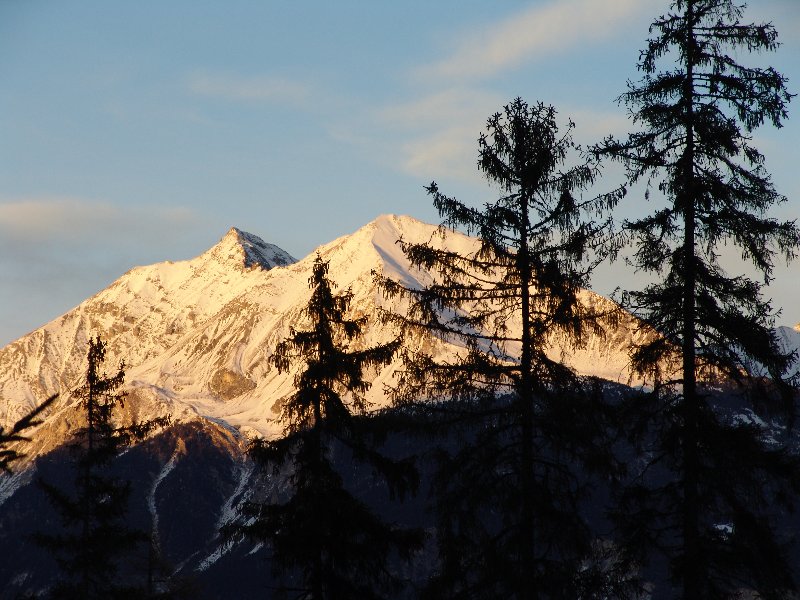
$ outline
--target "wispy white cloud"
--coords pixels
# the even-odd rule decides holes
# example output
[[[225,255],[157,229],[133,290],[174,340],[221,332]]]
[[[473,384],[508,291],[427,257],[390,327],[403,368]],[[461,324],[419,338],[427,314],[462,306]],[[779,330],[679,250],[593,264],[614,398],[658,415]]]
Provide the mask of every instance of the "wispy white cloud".
[[[621,138],[631,131],[632,125],[625,111],[621,109],[615,112],[605,111],[584,107],[564,107],[558,109],[560,117],[571,119],[576,125],[574,136],[576,142],[585,145],[593,144],[599,142],[604,138],[610,135]]]
[[[403,127],[413,127],[428,126],[444,123],[459,123],[470,122],[482,124],[491,113],[500,109],[504,100],[500,94],[476,88],[459,87],[442,90],[402,103],[386,106],[376,112],[379,119],[388,124]]]
[[[377,107],[367,113],[371,119],[361,119],[346,131],[348,140],[367,149],[373,160],[379,160],[421,180],[449,178],[460,182],[483,187],[485,183],[477,168],[477,140],[491,114],[501,110],[513,97],[484,79],[490,75],[576,47],[603,41],[622,34],[636,20],[658,12],[660,0],[548,0],[489,23],[480,29],[459,32],[451,45],[452,51],[413,69],[406,101]],[[565,124],[568,117],[576,121],[575,141],[585,145],[597,142],[608,134],[624,135],[630,126],[624,111],[604,111],[592,106],[578,105],[558,108]]]
[[[478,137],[490,115],[500,110],[511,98],[478,82],[493,74],[582,45],[598,42],[621,34],[631,21],[653,12],[659,0],[551,0],[546,3],[538,2],[526,9],[489,24],[478,30],[462,31],[454,41],[449,54],[413,69],[415,87],[421,92],[407,102],[386,106],[374,111],[376,125],[396,140],[394,147],[394,163],[407,173],[420,178],[449,177],[473,184],[482,180],[476,168]],[[569,116],[577,123],[576,140],[585,144],[595,142],[610,133],[623,133],[629,125],[623,111],[607,114],[589,107],[576,107],[575,111],[561,110],[564,121]]]
[[[575,46],[610,38],[621,33],[632,19],[643,13],[650,14],[659,3],[655,0],[553,0],[545,5],[538,4],[479,30],[465,32],[455,41],[453,51],[446,58],[417,68],[417,74],[425,78],[458,80],[482,78],[535,59],[540,59]]]
[[[447,129],[440,130],[430,135],[416,138],[401,146],[403,168],[407,173],[423,178],[427,181],[433,179],[452,178],[464,181],[475,181],[481,179],[476,167],[477,149],[475,130],[467,127],[452,127]]]
[[[0,200],[0,233],[5,241],[16,243],[78,243],[82,244],[100,241],[114,240],[119,244],[157,239],[167,232],[177,233],[176,226],[193,224],[198,219],[191,210],[183,207],[160,207],[124,206],[82,199],[58,197]]]
[[[400,139],[391,150],[395,155],[392,161],[408,174],[425,179],[449,177],[463,181],[484,182],[477,170],[477,140],[491,114],[500,111],[509,100],[494,92],[476,88],[461,87],[439,91],[404,103],[387,106],[375,111],[375,119],[379,127]],[[630,124],[624,112],[607,112],[588,107],[567,107],[559,110],[561,126],[565,126],[569,118],[576,122],[575,141],[583,145],[595,143],[610,134],[622,136],[629,130]]]
[[[211,73],[195,73],[188,77],[187,84],[190,91],[195,94],[237,101],[288,104],[304,102],[311,96],[312,88],[308,83],[287,78],[268,76],[242,76],[229,74]]]
[[[504,101],[499,94],[481,89],[460,87],[442,90],[407,102],[386,106],[375,111],[374,116],[379,127],[387,129],[405,141],[398,142],[392,150],[397,155],[393,161],[406,173],[425,179],[451,177],[461,180],[474,181],[480,178],[475,167],[478,137],[489,115],[501,109]]]

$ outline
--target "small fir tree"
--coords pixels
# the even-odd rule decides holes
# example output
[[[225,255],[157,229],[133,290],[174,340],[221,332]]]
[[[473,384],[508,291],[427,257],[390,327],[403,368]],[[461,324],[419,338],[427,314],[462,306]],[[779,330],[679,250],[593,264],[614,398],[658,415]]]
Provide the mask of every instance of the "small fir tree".
[[[608,209],[616,203],[623,190],[586,200],[578,194],[598,177],[598,164],[585,156],[570,168],[563,165],[576,149],[571,137],[573,122],[559,134],[554,107],[516,100],[488,120],[486,133],[479,137],[479,168],[503,194],[479,210],[442,194],[434,182],[427,189],[444,221],[441,230],[463,228],[481,238],[476,252],[462,256],[432,241],[419,244],[399,242],[412,265],[430,272],[435,282],[419,290],[387,278],[380,281],[388,297],[399,295],[411,301],[408,315],[386,315],[409,331],[425,331],[465,348],[461,355],[445,363],[421,352],[407,355],[396,398],[400,403],[440,399],[450,421],[468,425],[464,445],[445,458],[437,482],[438,539],[442,558],[440,571],[427,591],[432,598],[542,598],[587,597],[609,583],[611,578],[598,574],[591,556],[596,541],[579,510],[588,490],[586,472],[613,465],[603,441],[603,408],[596,388],[547,352],[554,345],[578,349],[590,334],[603,335],[605,322],[615,320],[614,310],[604,314],[579,298],[603,246],[612,240]]]
[[[106,353],[106,344],[98,337],[89,341],[87,374],[85,383],[75,394],[80,400],[87,424],[74,433],[70,448],[74,458],[75,477],[73,494],[40,479],[40,484],[59,514],[63,524],[63,532],[37,534],[37,541],[53,553],[62,571],[62,576],[52,592],[52,598],[77,599],[140,598],[145,596],[144,588],[120,579],[122,563],[136,546],[148,539],[146,534],[129,526],[126,520],[130,487],[128,482],[111,473],[114,460],[122,450],[136,440],[143,439],[152,429],[169,424],[169,416],[121,427],[114,424],[114,410],[122,405],[126,393],[119,390],[124,380],[124,365],[111,377],[102,371]]]
[[[774,527],[780,500],[794,496],[798,489],[797,463],[786,451],[789,430],[774,426],[779,413],[793,420],[796,398],[794,376],[789,372],[794,356],[781,351],[773,329],[775,315],[762,294],[777,257],[793,258],[800,242],[800,233],[794,221],[781,222],[768,216],[768,209],[786,199],[777,193],[764,166],[764,156],[752,145],[752,131],[767,121],[779,128],[790,100],[785,77],[773,69],[751,66],[740,59],[740,52],[771,51],[779,46],[773,25],[742,23],[744,6],[729,0],[674,0],[669,13],[656,19],[638,65],[644,76],[621,96],[639,130],[622,141],[609,138],[595,150],[626,164],[630,182],[647,182],[646,199],[654,186],[666,201],[649,215],[625,225],[635,245],[634,266],[655,275],[656,283],[624,296],[624,303],[661,335],[633,351],[633,365],[655,383],[654,402],[639,405],[650,410],[652,445],[647,449],[648,465],[623,499],[625,531],[647,546],[665,550],[682,597],[688,599],[726,598],[750,589],[763,598],[777,598],[797,587]],[[751,263],[763,280],[727,272],[718,260],[727,244],[740,250],[743,261]],[[740,385],[737,399],[721,399],[715,390],[733,383]],[[668,474],[666,485],[645,478],[659,469]]]
[[[366,460],[382,474],[392,493],[402,493],[415,483],[415,472],[410,464],[393,462],[372,449],[360,434],[356,416],[363,415],[368,406],[364,393],[371,387],[364,375],[365,369],[388,364],[399,348],[399,340],[362,350],[350,350],[366,323],[366,318],[348,319],[346,315],[353,295],[350,291],[335,296],[328,275],[328,264],[318,254],[308,283],[313,291],[305,312],[311,327],[306,330],[291,330],[291,335],[277,346],[272,360],[280,372],[287,372],[297,360],[306,363],[295,379],[295,391],[284,403],[285,437],[274,441],[256,440],[249,453],[262,468],[273,467],[275,475],[282,469],[289,469],[289,498],[274,504],[246,503],[242,510],[243,521],[233,527],[232,531],[270,544],[273,570],[279,581],[278,594],[312,600],[391,598],[399,592],[400,580],[392,574],[391,557],[407,558],[420,541],[417,532],[403,530],[383,522],[365,503],[350,494],[332,458],[333,450],[349,451],[355,460]]]

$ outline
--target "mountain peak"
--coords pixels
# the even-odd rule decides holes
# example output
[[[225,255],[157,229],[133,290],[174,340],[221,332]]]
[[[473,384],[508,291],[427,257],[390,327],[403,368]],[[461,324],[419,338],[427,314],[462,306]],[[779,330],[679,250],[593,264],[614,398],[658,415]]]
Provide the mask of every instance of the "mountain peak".
[[[313,268],[314,254],[297,263],[286,251],[234,226],[215,245],[197,258],[175,262],[169,261],[132,269],[110,286],[66,314],[0,351],[0,426],[13,422],[32,407],[35,398],[45,398],[80,381],[87,337],[101,332],[114,358],[124,357],[129,365],[126,389],[136,397],[141,416],[156,416],[170,412],[177,420],[199,416],[271,437],[281,432],[279,401],[292,391],[293,373],[278,373],[269,359],[277,343],[290,333],[311,293],[307,283]],[[397,241],[426,244],[467,257],[480,248],[479,240],[401,215],[382,215],[354,232],[322,246],[316,251],[330,263],[330,276],[342,290],[351,289],[353,315],[375,316],[381,310],[404,310],[403,305],[385,296],[375,283],[375,272],[418,289],[436,280],[436,274],[412,264]],[[621,322],[610,343],[595,337],[567,359],[578,372],[623,381],[629,377],[627,346],[639,334],[633,319]],[[392,385],[397,364],[380,369],[367,399],[376,407],[386,406],[385,385]],[[364,345],[382,345],[395,338],[394,329],[377,324],[366,329]],[[459,345],[413,337],[412,344],[432,343],[442,356],[462,352]],[[51,438],[55,444],[66,429],[56,420]],[[553,352],[564,357],[564,349],[554,346]]]
[[[204,255],[223,263],[233,263],[248,268],[259,267],[264,270],[268,270],[278,266],[287,266],[298,261],[278,246],[268,243],[256,235],[246,232],[233,226],[221,239],[217,244],[207,251]]]

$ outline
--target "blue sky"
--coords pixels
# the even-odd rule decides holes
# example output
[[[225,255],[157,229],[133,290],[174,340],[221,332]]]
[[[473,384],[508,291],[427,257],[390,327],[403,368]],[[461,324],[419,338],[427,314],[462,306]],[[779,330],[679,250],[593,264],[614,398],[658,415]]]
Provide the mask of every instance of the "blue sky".
[[[576,138],[586,144],[629,129],[624,110],[614,100],[637,75],[635,64],[651,20],[667,8],[666,0],[508,0],[502,3],[473,0],[336,1],[330,2],[161,0],[117,1],[0,0],[0,346],[69,310],[135,265],[190,258],[214,244],[232,225],[250,231],[300,257],[384,213],[399,213],[438,223],[423,186],[435,178],[444,192],[478,206],[493,194],[476,171],[476,141],[487,117],[516,96],[550,103],[577,123]],[[779,191],[790,198],[774,215],[794,219],[800,212],[800,116],[791,116],[783,130],[758,130],[756,140]],[[800,5],[794,0],[758,0],[746,15],[756,20],[774,20],[784,45],[778,53],[754,57],[759,65],[773,64],[790,78],[790,89],[800,92]],[[780,268],[768,293],[783,310],[782,324],[800,322],[800,267]],[[636,285],[626,266],[618,265],[598,271],[593,287],[605,294],[618,285]],[[641,215],[648,207],[632,196],[619,207],[618,218]],[[619,168],[608,168],[600,187],[619,184]]]

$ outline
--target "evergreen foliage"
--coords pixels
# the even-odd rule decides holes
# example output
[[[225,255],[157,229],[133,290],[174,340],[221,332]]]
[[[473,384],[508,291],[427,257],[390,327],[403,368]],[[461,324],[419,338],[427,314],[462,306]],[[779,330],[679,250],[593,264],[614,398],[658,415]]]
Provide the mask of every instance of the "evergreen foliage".
[[[648,547],[663,549],[671,561],[672,576],[684,599],[727,598],[746,589],[756,590],[764,598],[778,598],[796,586],[772,520],[781,508],[778,504],[800,490],[796,458],[786,453],[789,429],[779,429],[774,420],[783,415],[791,425],[796,403],[795,375],[788,372],[794,357],[781,351],[773,330],[774,316],[770,303],[761,296],[777,258],[792,259],[800,243],[800,233],[794,221],[781,222],[767,216],[770,208],[786,199],[777,193],[764,166],[764,157],[752,144],[752,131],[767,121],[780,128],[790,100],[785,77],[772,68],[757,68],[739,60],[742,52],[774,51],[779,45],[773,25],[742,23],[744,7],[729,0],[673,0],[669,13],[656,19],[638,65],[644,76],[621,96],[639,130],[621,141],[609,138],[594,151],[625,163],[630,182],[646,182],[648,200],[654,187],[666,201],[643,218],[625,224],[635,246],[634,267],[655,275],[655,283],[624,295],[623,303],[661,335],[632,351],[633,366],[655,384],[654,398],[640,406],[640,417],[652,419],[647,429],[655,442],[645,449],[651,461],[623,498],[625,530]],[[738,249],[763,280],[728,273],[719,263],[727,245]],[[737,397],[713,398],[714,390],[739,384]],[[644,475],[659,470],[670,474],[668,484],[656,484]]]
[[[481,239],[475,252],[463,256],[439,247],[434,239],[420,244],[398,241],[413,266],[432,272],[435,281],[420,290],[386,278],[380,281],[387,296],[408,298],[410,307],[406,315],[387,314],[388,319],[413,332],[421,329],[465,348],[461,355],[447,363],[424,353],[407,354],[396,397],[399,403],[442,400],[446,421],[466,425],[466,442],[444,457],[436,488],[441,568],[428,591],[431,598],[542,598],[589,597],[610,585],[615,573],[599,574],[600,563],[592,558],[602,546],[581,516],[580,504],[588,492],[587,473],[614,467],[603,425],[604,407],[597,387],[548,354],[549,347],[579,348],[590,333],[600,336],[616,316],[614,311],[604,312],[580,297],[595,263],[613,241],[608,211],[625,191],[621,190],[586,200],[579,195],[599,174],[599,165],[586,156],[565,168],[576,149],[571,137],[573,122],[559,134],[554,108],[540,103],[530,106],[519,98],[488,119],[487,132],[479,137],[479,168],[503,195],[478,210],[442,194],[434,182],[427,189],[447,228],[463,228]]]
[[[0,425],[0,472],[11,474],[11,463],[24,457],[16,448],[11,448],[10,445],[20,442],[29,441],[29,438],[23,435],[23,431],[41,424],[37,417],[55,401],[58,395],[53,395],[21,419],[17,421],[11,429],[7,431]]]
[[[351,349],[366,324],[366,317],[349,320],[346,316],[352,297],[350,290],[335,296],[328,275],[328,264],[317,255],[309,285],[313,291],[305,312],[311,327],[306,330],[291,330],[291,335],[277,346],[272,360],[280,372],[287,372],[297,360],[306,364],[295,378],[295,391],[286,401],[281,412],[286,424],[284,438],[272,441],[256,440],[249,453],[262,468],[271,467],[276,476],[283,468],[289,471],[290,496],[283,502],[266,504],[251,502],[242,506],[243,521],[231,530],[271,545],[273,570],[280,583],[276,592],[282,596],[313,600],[391,598],[399,592],[401,582],[392,572],[390,563],[393,558],[407,558],[420,542],[418,533],[399,529],[382,521],[370,508],[346,489],[342,476],[335,468],[333,453],[350,453],[355,461],[367,461],[383,478],[393,496],[416,486],[416,473],[411,463],[397,463],[381,455],[367,443],[356,420],[369,406],[363,394],[371,387],[364,370],[389,363],[399,348],[399,340],[360,350]]]
[[[89,340],[88,363],[85,384],[75,392],[86,417],[86,425],[75,432],[69,445],[74,457],[75,477],[74,494],[41,480],[40,484],[59,514],[63,524],[63,531],[59,533],[39,533],[36,540],[52,552],[62,570],[62,578],[51,593],[53,598],[78,599],[142,598],[147,594],[143,587],[120,580],[121,564],[135,547],[148,539],[146,533],[131,528],[126,520],[130,486],[128,482],[112,475],[110,469],[114,460],[126,446],[146,436],[152,429],[169,424],[169,417],[117,427],[113,418],[115,409],[122,406],[126,394],[118,390],[124,381],[124,365],[111,377],[102,372],[107,346],[99,337]]]

